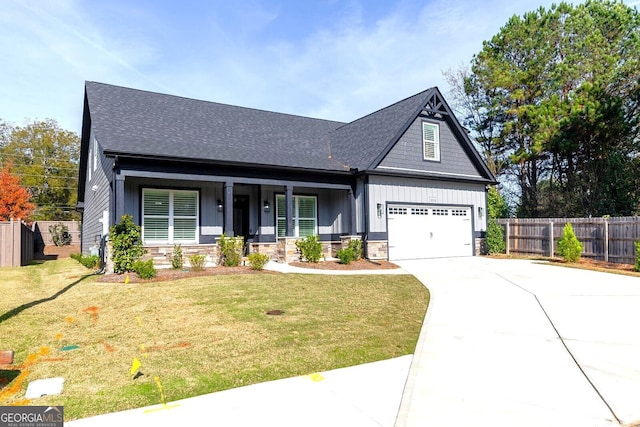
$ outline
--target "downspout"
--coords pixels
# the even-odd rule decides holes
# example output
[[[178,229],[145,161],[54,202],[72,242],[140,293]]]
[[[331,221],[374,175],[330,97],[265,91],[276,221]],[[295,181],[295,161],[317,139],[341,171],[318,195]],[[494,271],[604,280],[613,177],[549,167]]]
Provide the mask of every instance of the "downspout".
[[[364,175],[363,204],[364,228],[363,238],[362,236],[363,244],[363,256],[368,259],[368,242],[369,220],[369,216],[368,212],[369,208],[369,196],[368,192],[369,182],[369,175]]]

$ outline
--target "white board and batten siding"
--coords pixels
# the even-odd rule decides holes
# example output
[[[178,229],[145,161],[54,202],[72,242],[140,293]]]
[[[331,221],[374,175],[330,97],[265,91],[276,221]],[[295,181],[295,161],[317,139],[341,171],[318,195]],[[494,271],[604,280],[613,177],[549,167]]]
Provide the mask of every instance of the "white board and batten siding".
[[[474,235],[486,229],[486,201],[485,184],[465,183],[393,177],[371,177],[369,182],[370,208],[370,232],[388,233],[389,260],[449,256],[473,256]],[[377,205],[382,204],[382,215],[378,215]]]

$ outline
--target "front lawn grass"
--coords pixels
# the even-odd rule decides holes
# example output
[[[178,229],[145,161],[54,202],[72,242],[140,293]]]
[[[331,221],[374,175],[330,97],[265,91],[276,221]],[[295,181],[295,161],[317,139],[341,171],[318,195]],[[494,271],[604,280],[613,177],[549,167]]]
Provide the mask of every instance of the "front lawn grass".
[[[429,299],[428,291],[411,275],[342,276],[265,274],[241,275],[217,275],[143,284],[99,283],[92,277],[83,278],[89,271],[74,261],[66,259],[19,268],[0,268],[2,295],[0,302],[0,350],[15,350],[14,368],[22,370],[22,375],[0,391],[0,404],[64,405],[67,420],[154,404],[162,403],[160,384],[166,402],[235,387],[391,358],[413,353]],[[25,400],[24,395],[29,381],[54,377],[65,377],[62,395]],[[134,357],[140,361],[142,374],[133,380],[130,370]],[[282,310],[282,315],[266,315],[270,310]],[[69,345],[77,348],[63,351]]]

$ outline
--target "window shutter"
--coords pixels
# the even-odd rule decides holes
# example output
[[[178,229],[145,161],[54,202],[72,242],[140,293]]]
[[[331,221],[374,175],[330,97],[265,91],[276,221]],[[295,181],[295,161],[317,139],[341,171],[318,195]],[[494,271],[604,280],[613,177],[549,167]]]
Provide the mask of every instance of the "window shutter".
[[[316,199],[313,197],[298,197],[298,233],[300,237],[304,237],[316,234]]]
[[[169,223],[169,191],[145,190],[143,194],[143,207],[144,227],[143,240],[159,240],[166,241],[169,237],[168,233]]]
[[[143,193],[143,241],[172,243],[177,242],[197,242],[198,222],[198,191],[180,191],[145,189]]]
[[[427,123],[423,123],[423,136],[424,158],[426,160],[440,160],[439,149],[439,130],[438,125]]]
[[[277,237],[284,237],[286,232],[286,214],[285,197],[282,195],[276,195],[276,219]]]
[[[174,192],[174,216],[178,217],[183,216],[191,216],[195,217],[197,214],[197,193],[193,192]]]

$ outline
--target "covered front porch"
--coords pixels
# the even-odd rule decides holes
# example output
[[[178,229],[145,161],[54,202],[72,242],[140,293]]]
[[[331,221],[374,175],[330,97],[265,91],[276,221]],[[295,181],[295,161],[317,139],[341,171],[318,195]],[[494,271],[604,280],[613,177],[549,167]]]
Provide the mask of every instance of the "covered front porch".
[[[357,198],[352,177],[322,177],[318,180],[294,180],[289,177],[267,179],[254,177],[175,173],[121,169],[117,176],[115,194],[116,220],[124,214],[133,214],[135,223],[141,226],[143,243],[158,265],[173,252],[174,245],[181,245],[182,249],[207,255],[209,263],[216,265],[218,257],[216,241],[222,235],[243,237],[246,252],[266,253],[273,259],[289,262],[299,258],[295,241],[308,235],[319,235],[325,258],[334,257],[346,239],[358,235]]]

